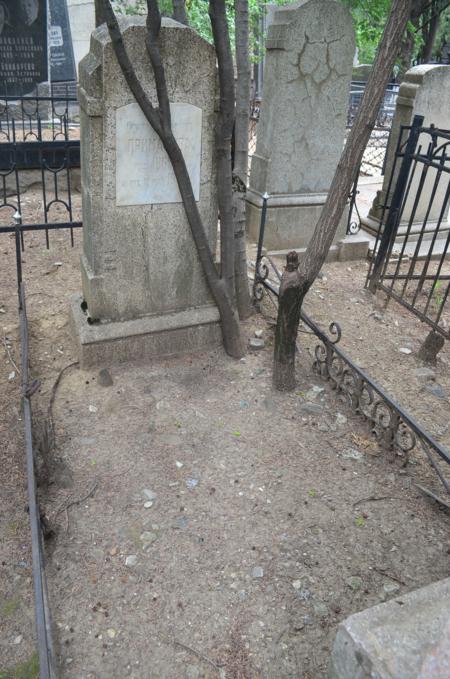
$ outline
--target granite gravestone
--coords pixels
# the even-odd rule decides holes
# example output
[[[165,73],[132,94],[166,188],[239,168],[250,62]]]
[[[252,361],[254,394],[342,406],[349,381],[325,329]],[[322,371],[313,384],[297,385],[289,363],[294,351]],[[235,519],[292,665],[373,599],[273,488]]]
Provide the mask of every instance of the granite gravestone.
[[[171,165],[159,139],[145,118],[127,86],[113,52],[107,28],[104,24],[92,33],[90,53],[79,63],[80,81],[79,92],[82,160],[83,238],[82,271],[83,297],[88,310],[82,311],[80,295],[72,300],[72,309],[81,350],[81,361],[85,366],[199,349],[221,341],[218,309],[213,303],[197,254]],[[161,48],[171,106],[173,131],[184,154],[198,206],[214,253],[217,234],[217,206],[214,152],[216,62],[214,49],[191,29],[168,19],[163,19],[160,36]],[[134,17],[120,19],[125,44],[138,75],[152,102],[157,101],[154,79],[145,46],[145,19]]]
[[[415,115],[424,115],[424,126],[434,125],[442,130],[450,130],[450,67],[445,65],[420,65],[410,69],[405,75],[399,90],[386,157],[385,170],[382,190],[378,192],[368,216],[362,219],[363,226],[374,234],[378,232],[382,211],[382,205],[389,205],[400,167],[399,161],[395,165],[395,172],[391,183],[390,180],[394,164],[396,152],[402,125],[410,125]],[[420,230],[427,217],[427,230],[432,236],[443,205],[447,184],[444,180],[439,183],[430,210],[429,208],[430,198],[436,176],[434,172],[429,172],[425,180],[419,201],[413,214],[411,235]],[[403,237],[411,216],[420,180],[420,172],[416,172],[404,206],[398,231],[399,241]],[[448,227],[448,212],[441,226],[441,231]],[[428,145],[429,137],[424,143]],[[391,188],[388,196],[389,184]]]
[[[48,80],[47,27],[47,0],[0,0],[0,94],[14,96],[19,96],[32,92],[38,84]]]
[[[50,73],[52,82],[68,82],[77,80],[69,19],[66,0],[50,0],[49,4],[50,16],[49,42],[50,48]]]
[[[309,241],[322,208],[343,147],[355,42],[351,16],[342,4],[333,0],[305,0],[277,9],[269,29],[266,46],[264,89],[261,116],[258,124],[256,152],[252,159],[249,190],[247,194],[247,221],[250,234],[256,241],[261,217],[262,194],[269,193],[265,240],[266,247],[275,250],[305,247]],[[345,233],[344,218],[337,238]]]

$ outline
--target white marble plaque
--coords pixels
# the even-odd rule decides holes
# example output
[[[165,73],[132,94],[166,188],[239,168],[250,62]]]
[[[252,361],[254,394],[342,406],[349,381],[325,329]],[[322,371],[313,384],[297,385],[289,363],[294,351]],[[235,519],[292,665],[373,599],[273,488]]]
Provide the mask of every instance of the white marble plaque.
[[[149,124],[137,103],[133,103],[116,109],[116,206],[175,203],[182,202],[172,167],[166,152],[159,138]],[[202,109],[186,103],[170,103],[172,130],[184,156],[194,192],[195,200],[199,200],[200,186]]]

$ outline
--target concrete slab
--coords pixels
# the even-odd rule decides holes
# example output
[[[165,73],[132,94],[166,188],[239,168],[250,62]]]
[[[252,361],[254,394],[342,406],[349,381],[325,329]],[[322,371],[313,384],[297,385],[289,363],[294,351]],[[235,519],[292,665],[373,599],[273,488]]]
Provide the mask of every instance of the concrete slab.
[[[450,675],[450,656],[449,652],[450,626],[450,577],[351,616],[339,625],[332,653],[329,674],[329,679],[448,679]]]

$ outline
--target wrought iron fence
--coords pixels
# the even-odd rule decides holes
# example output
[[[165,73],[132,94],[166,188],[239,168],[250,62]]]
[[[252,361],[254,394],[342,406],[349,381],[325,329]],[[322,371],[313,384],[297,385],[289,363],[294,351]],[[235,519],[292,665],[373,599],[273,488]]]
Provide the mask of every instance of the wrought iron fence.
[[[395,109],[399,86],[395,84],[390,84],[387,88],[373,129],[365,149],[360,168],[360,174],[371,176],[384,174],[384,169],[386,154],[390,136],[390,132]],[[367,83],[363,82],[352,81],[347,119],[347,131],[351,128],[362,100],[362,97]]]
[[[411,311],[444,337],[450,339],[449,323],[450,319],[450,264],[446,259],[450,251],[450,232],[449,213],[450,191],[450,132],[431,127],[423,127],[423,117],[415,116],[412,126],[402,127],[389,180],[374,248],[374,255],[368,274],[366,284],[372,291],[379,289]]]
[[[76,119],[77,101],[64,93],[56,97],[41,96],[21,98],[0,97],[0,234],[13,233],[15,237],[20,329],[23,420],[25,433],[25,453],[32,554],[32,566],[37,644],[41,679],[56,679],[57,673],[52,637],[51,620],[46,581],[42,526],[35,472],[36,464],[36,451],[33,441],[31,398],[39,386],[39,380],[30,381],[28,327],[25,297],[25,287],[22,277],[22,251],[25,245],[24,234],[30,231],[45,231],[47,248],[50,232],[59,229],[69,229],[73,246],[73,229],[82,226],[81,220],[77,221],[72,196],[74,178],[80,164],[80,145]],[[26,195],[28,191],[34,195],[34,201]]]
[[[331,322],[329,326],[329,334],[318,326],[302,309],[300,315],[301,323],[312,331],[320,342],[315,349],[313,368],[322,378],[329,380],[334,389],[346,396],[352,409],[370,423],[372,432],[382,447],[404,457],[406,461],[412,450],[416,448],[423,453],[442,484],[446,494],[446,499],[427,488],[418,485],[419,489],[436,500],[445,507],[450,508],[450,488],[449,477],[450,453],[442,446],[376,382],[352,361],[351,357],[338,346],[342,333],[339,323]],[[269,197],[265,195],[263,201],[253,287],[254,302],[258,305],[266,293],[278,306],[279,287],[282,276],[272,258],[263,253],[265,222]]]
[[[21,226],[21,241],[24,246],[23,232],[31,229],[45,231],[47,248],[49,244],[49,230],[56,228],[69,228],[73,243],[73,229],[82,225],[79,210],[73,206],[73,192],[79,184],[80,150],[77,99],[63,94],[57,97],[40,96],[19,98],[7,97],[0,98],[0,232],[14,232],[13,217],[17,215]],[[31,185],[33,189],[34,200],[23,199]]]

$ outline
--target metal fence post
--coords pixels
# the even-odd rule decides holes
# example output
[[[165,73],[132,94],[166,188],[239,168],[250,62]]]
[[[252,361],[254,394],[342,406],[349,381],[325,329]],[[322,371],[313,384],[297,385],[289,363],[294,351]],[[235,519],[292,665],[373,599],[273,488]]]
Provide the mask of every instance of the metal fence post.
[[[397,227],[401,208],[407,184],[414,154],[420,133],[420,129],[423,125],[424,117],[419,115],[415,115],[412,124],[396,183],[388,211],[388,214],[376,256],[369,284],[369,290],[374,293],[376,290],[383,264],[388,252],[389,245]]]

